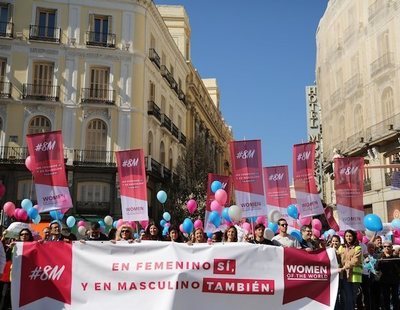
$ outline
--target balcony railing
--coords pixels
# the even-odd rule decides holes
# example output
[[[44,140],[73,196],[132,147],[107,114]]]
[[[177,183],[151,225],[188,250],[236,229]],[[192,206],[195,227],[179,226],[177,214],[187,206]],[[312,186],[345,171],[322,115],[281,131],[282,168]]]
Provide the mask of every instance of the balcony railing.
[[[75,201],[76,212],[80,214],[86,214],[90,215],[95,214],[99,215],[101,214],[103,215],[110,214],[110,209],[111,205],[110,202],[93,202],[77,201],[76,203]]]
[[[160,109],[154,101],[150,100],[148,102],[148,115],[152,115],[161,122],[161,111]]]
[[[388,69],[394,68],[394,53],[389,52],[384,54],[376,60],[371,64],[371,77],[373,77],[387,70]]]
[[[60,88],[61,87],[52,85],[44,84],[23,84],[23,89],[22,98],[25,99],[37,100],[46,101],[59,101]]]
[[[51,42],[60,43],[61,33],[61,29],[59,28],[48,27],[36,25],[30,25],[29,35],[29,39],[32,40],[48,41]]]
[[[150,172],[155,176],[161,179],[171,180],[172,176],[172,171],[164,166],[164,165],[152,158],[151,157],[149,162],[149,157],[145,157],[146,165],[146,170],[148,173]]]
[[[106,104],[111,105],[115,104],[115,90],[111,90],[107,88],[82,88],[82,100],[81,98],[82,103],[83,103]]]
[[[391,186],[392,184],[392,180],[393,172],[385,172],[385,186]]]
[[[80,166],[108,166],[112,167],[116,166],[115,159],[115,151],[109,151],[87,150],[74,150],[74,156],[73,165]]]
[[[162,65],[160,69],[161,69],[161,74],[168,82],[171,88],[175,90],[176,91],[178,91],[178,85],[173,76],[166,67],[165,65]]]
[[[166,128],[166,129],[172,133],[172,122],[171,120],[167,115],[163,114],[161,116],[161,126]]]
[[[182,145],[186,146],[186,138],[184,134],[182,133],[180,133],[180,137],[179,141],[180,139],[179,143],[183,144]]]
[[[0,37],[12,38],[13,36],[13,30],[14,24],[10,22],[0,22]]]
[[[174,124],[172,124],[172,135],[178,139],[179,141],[179,128]]]
[[[112,33],[105,33],[99,32],[87,31],[86,34],[86,45],[91,46],[106,47],[111,48],[115,48],[116,40],[116,35]]]
[[[178,98],[183,102],[185,102],[185,95],[181,89],[179,89],[178,92]]]
[[[0,147],[0,162],[3,163],[24,163],[28,155],[29,157],[28,148],[26,147],[19,147],[4,146]]]
[[[12,84],[9,82],[0,82],[0,98],[11,98],[11,96]]]
[[[159,69],[161,66],[160,57],[157,52],[156,52],[154,48],[150,48],[149,51],[149,58]]]

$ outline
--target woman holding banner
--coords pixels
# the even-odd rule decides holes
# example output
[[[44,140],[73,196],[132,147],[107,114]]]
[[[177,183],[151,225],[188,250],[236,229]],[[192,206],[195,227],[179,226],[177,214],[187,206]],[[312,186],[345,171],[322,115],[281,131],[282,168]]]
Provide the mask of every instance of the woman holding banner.
[[[224,233],[223,242],[237,242],[238,240],[238,235],[237,230],[235,226],[230,226]]]
[[[161,241],[162,241],[162,238],[160,230],[154,222],[150,222],[152,223],[149,223],[142,238],[142,240]]]
[[[203,229],[199,227],[200,228],[196,228],[192,235],[191,242],[192,243],[205,243],[206,241],[206,240]]]
[[[130,225],[124,224],[117,229],[115,241],[127,241],[131,244],[134,240],[132,227]]]

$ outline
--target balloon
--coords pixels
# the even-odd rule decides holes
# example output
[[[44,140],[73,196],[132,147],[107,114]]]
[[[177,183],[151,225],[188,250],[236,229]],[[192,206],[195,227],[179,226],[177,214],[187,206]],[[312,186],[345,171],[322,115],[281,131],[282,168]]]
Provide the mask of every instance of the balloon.
[[[19,209],[19,219],[22,221],[26,221],[28,220],[28,216],[27,211],[23,209]]]
[[[253,223],[256,222],[257,218],[258,217],[248,217],[248,220],[251,222],[249,223]]]
[[[336,233],[334,229],[333,230],[332,228],[327,231],[327,232],[329,236],[332,236],[336,234],[334,233]]]
[[[171,220],[171,216],[169,212],[164,212],[163,215],[163,219],[167,222],[169,222]]]
[[[86,221],[80,220],[77,225],[79,227],[85,227],[85,222]]]
[[[49,212],[52,219],[55,220],[61,220],[63,218],[64,214],[63,214],[58,210],[52,210]]]
[[[321,231],[315,228],[312,228],[312,232],[315,237],[319,238],[321,233],[319,232]]]
[[[12,202],[6,202],[3,207],[3,209],[6,215],[10,217],[12,217],[14,214],[15,208],[15,204]]]
[[[28,170],[31,171],[33,170],[33,166],[32,168],[33,164],[32,161],[31,156],[28,156],[25,160],[25,165]]]
[[[370,239],[371,239],[375,236],[375,232],[371,231],[367,229],[365,232],[365,235]]]
[[[221,222],[221,218],[218,212],[216,211],[212,211],[209,216],[209,220],[215,227],[219,227]]]
[[[35,219],[38,215],[39,214],[37,209],[35,208],[30,208],[27,213],[28,213],[29,218],[31,219]]]
[[[160,226],[163,227],[165,226],[166,222],[163,218],[160,222]]]
[[[258,216],[256,220],[256,223],[259,224],[264,224],[266,221],[266,217],[264,216]]]
[[[81,236],[85,236],[86,232],[86,228],[83,226],[79,226],[78,228],[78,232]]]
[[[318,219],[313,219],[312,222],[312,228],[316,228],[315,229],[320,231],[322,228],[322,224],[320,220]]]
[[[201,220],[199,219],[197,219],[194,223],[194,227],[195,229],[202,228],[203,226],[203,224]]]
[[[276,223],[282,216],[282,215],[279,211],[279,210],[274,209],[270,211],[268,215],[269,221]]]
[[[119,219],[117,222],[117,229],[124,224],[124,220],[123,219]]]
[[[217,200],[222,206],[226,204],[227,200],[227,194],[225,190],[223,189],[218,189],[215,193],[215,200]]]
[[[29,224],[25,223],[17,222],[13,222],[7,227],[6,232],[7,232],[6,235],[7,238],[18,238],[19,236],[20,231],[23,229],[30,229],[29,226]]]
[[[106,225],[110,226],[113,225],[113,218],[109,215],[108,215],[104,217],[104,221]]]
[[[343,238],[344,237],[344,233],[346,232],[343,231],[338,231],[338,233],[337,234],[341,237]]]
[[[147,226],[149,222],[148,220],[143,220],[139,222],[141,226],[141,227],[145,229]]]
[[[118,222],[116,219],[114,222],[113,220],[112,227],[116,229],[117,227],[117,222]]]
[[[76,221],[76,220],[74,216],[70,216],[66,219],[66,223],[69,228],[71,228],[75,225]]]
[[[190,214],[192,214],[196,211],[197,207],[197,203],[194,199],[190,199],[187,203],[187,208]]]
[[[33,207],[32,201],[28,199],[23,199],[21,202],[21,207],[27,211]]]
[[[375,232],[380,231],[383,229],[383,225],[381,220],[380,217],[374,214],[367,214],[364,218],[364,225],[368,230],[373,231]]]
[[[245,221],[242,225],[243,231],[244,229],[247,233],[250,232],[251,232],[251,227],[250,223],[246,222]]]
[[[299,218],[298,221],[301,227],[302,226],[307,226],[311,224],[312,218],[313,217],[302,217],[304,218]]]
[[[216,180],[217,181],[213,181],[211,185],[211,191],[214,193],[216,193],[217,190],[222,189],[222,184],[221,182]]]
[[[139,239],[139,234],[138,233],[134,233],[134,237],[135,239]]]
[[[35,224],[39,224],[41,220],[41,217],[39,213],[36,217],[37,218],[32,219],[32,222]]]
[[[163,236],[166,236],[168,233],[169,227],[168,226],[164,226],[162,233]]]
[[[183,228],[183,224],[180,224],[179,228],[182,233],[185,233],[185,230]]]
[[[235,205],[231,205],[229,208],[228,212],[229,218],[233,221],[240,221],[240,220],[242,217],[242,210],[239,206]]]
[[[369,238],[365,236],[363,236],[362,241],[362,243],[367,244],[369,242]]]
[[[207,232],[207,236],[208,238],[212,238],[213,234],[212,232]]]
[[[271,240],[274,236],[275,235],[273,231],[269,228],[266,228],[264,231],[264,238],[269,239],[267,240]]]
[[[3,198],[4,195],[6,191],[5,185],[1,183],[0,184],[0,199]]]
[[[219,213],[220,215],[222,212],[223,207],[217,200],[213,200],[210,205],[210,209],[213,211],[215,211]]]
[[[167,198],[167,193],[165,191],[161,190],[157,193],[157,198],[160,203],[164,204],[166,202]]]
[[[105,227],[105,222],[103,220],[99,220],[98,222],[100,226],[101,227]]]
[[[288,215],[293,218],[296,219],[298,219],[299,215],[298,209],[296,205],[294,204],[292,204],[288,206],[287,211]]]
[[[231,222],[231,220],[229,216],[229,208],[224,208],[222,211],[222,217],[226,220],[224,221]]]
[[[394,219],[393,219],[391,223],[391,227],[394,229],[398,229],[396,230],[400,229],[400,219],[396,218]]]
[[[395,237],[393,238],[394,244],[399,245],[400,245],[400,237]]]
[[[272,232],[273,230],[274,234],[278,231],[278,224],[274,222],[270,222],[268,223],[268,227]]]
[[[129,227],[130,225],[132,229],[137,229],[137,226],[135,221],[128,221]],[[166,225],[169,223],[164,224]]]
[[[356,232],[357,236],[357,240],[360,242],[362,242],[363,236],[363,234],[359,231]]]
[[[294,230],[289,234],[298,240],[300,242],[302,241],[302,237],[300,232],[298,230]]]
[[[189,234],[192,232],[193,228],[193,224],[190,218],[186,218],[183,222],[182,227],[184,231],[185,232]]]

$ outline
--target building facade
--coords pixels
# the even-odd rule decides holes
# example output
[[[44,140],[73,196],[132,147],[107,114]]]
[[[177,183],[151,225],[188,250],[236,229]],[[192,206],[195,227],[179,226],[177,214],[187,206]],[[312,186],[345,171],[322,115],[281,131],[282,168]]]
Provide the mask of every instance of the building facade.
[[[399,69],[400,42],[399,38],[400,20],[400,0],[360,0],[354,1],[330,0],[325,13],[320,21],[316,36],[317,46],[316,74],[317,78],[318,98],[322,113],[322,126],[324,169],[324,198],[327,203],[335,204],[335,195],[333,181],[332,160],[337,156],[360,156],[365,158],[364,183],[364,212],[377,214],[386,222],[400,216],[400,191],[391,188],[391,178],[397,167],[400,145],[400,82]]]
[[[20,201],[25,198],[35,199],[31,175],[23,163],[27,155],[25,136],[31,133],[62,130],[68,179],[74,205],[73,213],[85,216],[121,215],[115,154],[117,150],[144,148],[148,179],[149,215],[154,218],[158,213],[155,195],[160,186],[173,181],[175,164],[186,149],[188,105],[186,101],[187,79],[191,69],[187,62],[188,58],[170,33],[165,21],[153,1],[147,0],[113,1],[99,0],[72,1],[68,0],[5,0],[0,2],[0,129],[0,178],[8,190],[2,201]]]

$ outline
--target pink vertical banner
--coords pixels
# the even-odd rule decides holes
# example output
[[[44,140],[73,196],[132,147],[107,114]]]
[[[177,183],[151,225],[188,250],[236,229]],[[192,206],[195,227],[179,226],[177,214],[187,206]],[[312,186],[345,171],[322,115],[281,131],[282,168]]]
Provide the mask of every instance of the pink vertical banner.
[[[272,166],[270,167],[264,167],[263,169],[264,183],[266,199],[268,213],[274,210],[278,210],[287,221],[292,226],[293,219],[288,216],[287,212],[287,208],[291,203],[290,190],[289,185],[289,181],[288,166]]]
[[[365,229],[363,223],[364,214],[363,199],[363,187],[364,158],[360,157],[345,157],[343,158],[336,158],[334,161],[335,188],[337,208],[339,216],[339,226],[341,230],[353,229],[357,231]]]
[[[234,141],[230,142],[230,150],[233,169],[233,180],[235,191],[236,204],[242,208],[242,214],[243,218],[267,215],[267,209],[265,201],[263,183],[262,165],[261,144],[261,140],[246,140],[242,141]]]
[[[211,203],[215,198],[215,194],[211,191],[211,184],[215,181],[219,181],[222,185],[222,189],[226,190],[227,196],[227,201],[224,207],[228,206],[230,201],[231,193],[232,182],[230,176],[226,176],[210,173],[208,174],[207,191],[207,195],[205,215],[205,221],[204,228],[205,232],[212,232],[226,228],[226,225],[224,225],[224,220],[220,223],[222,223],[218,229],[209,221],[209,216],[212,211],[210,207]]]
[[[116,151],[116,156],[119,176],[121,201],[122,215],[123,220],[128,221],[137,221],[148,220],[148,210],[146,177],[144,161],[144,154],[142,149],[135,150]]]
[[[38,209],[39,212],[45,212],[60,209],[66,210],[72,207],[72,201],[69,190],[66,176],[63,149],[63,144],[61,131],[54,131],[45,133],[31,134],[26,136],[31,162],[31,171],[34,177]]]
[[[306,143],[302,144],[297,144],[293,146],[293,173],[297,204],[300,209],[300,218],[316,215],[323,214],[324,212],[320,196],[317,190],[316,183],[314,176],[315,160],[315,143]]]

